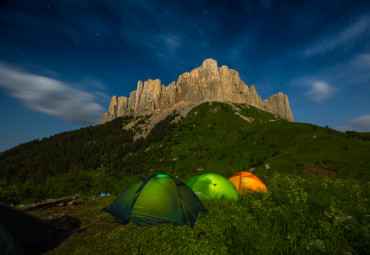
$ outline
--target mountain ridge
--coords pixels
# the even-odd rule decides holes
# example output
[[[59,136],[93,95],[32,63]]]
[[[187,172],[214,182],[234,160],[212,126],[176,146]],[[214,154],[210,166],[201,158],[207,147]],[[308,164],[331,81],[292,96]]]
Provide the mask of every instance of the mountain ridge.
[[[173,82],[167,86],[161,84],[159,79],[145,81],[144,83],[140,80],[137,85],[137,90],[130,92],[130,97],[120,96],[121,97],[113,96],[110,103],[108,112],[104,113],[99,124],[108,122],[118,117],[126,116],[131,114],[138,115],[144,115],[152,113],[156,111],[162,111],[182,102],[194,102],[198,103],[216,101],[222,102],[245,103],[254,106],[259,109],[272,113],[288,121],[294,122],[293,114],[290,108],[288,97],[282,93],[275,94],[264,100],[258,95],[254,85],[248,86],[240,79],[239,74],[236,70],[230,69],[225,65],[218,67],[217,61],[210,59],[206,59],[202,64],[202,66],[194,69],[190,72],[186,72],[180,75],[177,82]]]

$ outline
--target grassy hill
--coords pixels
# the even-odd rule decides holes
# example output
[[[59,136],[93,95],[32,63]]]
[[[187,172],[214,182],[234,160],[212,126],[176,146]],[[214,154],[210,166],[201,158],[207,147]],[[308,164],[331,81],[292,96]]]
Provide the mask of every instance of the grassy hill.
[[[234,173],[242,170],[247,171],[254,168],[256,174],[263,175],[267,172],[294,173],[301,175],[309,174],[330,175],[345,178],[354,178],[368,180],[369,164],[369,140],[365,134],[351,133],[345,134],[328,128],[324,128],[309,124],[287,122],[273,115],[250,106],[242,105],[231,105],[220,103],[205,103],[195,108],[184,118],[179,121],[170,134],[160,141],[151,144],[135,154],[127,154],[122,161],[140,162],[145,172],[159,171],[185,178],[207,172],[221,173],[230,176]],[[271,167],[268,171],[264,169],[266,163]],[[251,122],[245,121],[247,117]]]
[[[317,168],[320,174],[325,172],[345,178],[351,177],[369,180],[368,176],[370,159],[369,152],[370,147],[369,139],[365,136],[345,134],[331,129],[308,124],[287,122],[269,113],[261,111],[251,106],[243,105],[229,105],[221,103],[205,103],[195,108],[183,119],[177,125],[172,134],[162,141],[152,144],[148,147],[145,159],[148,169],[156,161],[156,169],[160,168],[172,174],[185,177],[191,174],[196,174],[204,172],[220,172],[229,175],[235,172],[255,168],[256,173],[264,174],[265,163],[270,165],[272,171],[302,174],[308,170]],[[242,115],[254,121],[248,122],[235,113]],[[159,160],[156,156],[158,154],[162,155]],[[128,154],[126,158],[135,157]]]
[[[300,175],[314,174],[319,175],[333,175],[337,178],[352,178],[369,181],[370,159],[370,133],[349,132],[345,133],[309,124],[287,122],[274,115],[247,105],[214,102],[199,105],[175,123],[171,122],[178,114],[173,113],[156,125],[145,138],[133,139],[135,133],[139,131],[149,116],[119,118],[105,124],[59,134],[52,137],[23,144],[0,154],[0,199],[9,203],[31,202],[52,197],[59,197],[79,192],[86,195],[96,195],[103,191],[116,194],[133,179],[157,172],[178,176],[186,181],[192,176],[208,172],[220,173],[227,176],[242,170],[247,171],[253,168],[255,173],[263,178],[267,172],[292,173]],[[138,118],[137,124],[127,131],[123,127]],[[269,165],[271,169],[265,170],[265,164]]]
[[[0,199],[15,204],[71,195],[78,192],[85,196],[95,196],[102,192],[109,192],[114,196],[91,201],[81,199],[76,207],[57,207],[32,213],[61,227],[73,222],[87,231],[69,236],[63,243],[49,253],[101,253],[108,250],[113,253],[202,253],[206,254],[249,253],[370,253],[370,242],[369,198],[370,133],[342,132],[305,123],[291,123],[248,105],[213,102],[199,105],[175,123],[171,121],[178,115],[174,113],[156,125],[145,138],[133,140],[135,130],[140,131],[137,125],[131,130],[124,130],[123,126],[132,121],[133,117],[120,118],[105,124],[56,135],[50,138],[21,145],[0,154]],[[229,179],[235,172],[252,170],[266,185],[269,192],[265,194],[253,193],[242,196],[238,201],[203,201],[209,213],[197,221],[195,228],[165,224],[147,227],[140,227],[132,223],[118,227],[110,215],[101,211],[129,184],[141,177],[155,173],[164,173],[176,176],[185,183],[193,176],[209,172],[218,173]],[[143,116],[139,122],[144,123],[148,116]],[[266,164],[271,168],[265,169]]]

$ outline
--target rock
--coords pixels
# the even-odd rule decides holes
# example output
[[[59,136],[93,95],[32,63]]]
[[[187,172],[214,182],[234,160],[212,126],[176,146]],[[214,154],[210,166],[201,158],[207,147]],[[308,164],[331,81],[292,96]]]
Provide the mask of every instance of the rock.
[[[67,206],[75,206],[76,205],[76,201],[74,200],[67,202]]]
[[[76,234],[82,232],[86,230],[86,228],[75,228],[71,230],[71,234]]]
[[[215,101],[239,103],[245,103],[256,107],[262,110],[270,112],[280,117],[289,121],[294,121],[287,96],[281,92],[268,98],[263,101],[252,84],[249,88],[241,79],[237,71],[229,68],[226,66],[218,67],[217,62],[212,59],[206,59],[202,64],[202,66],[194,69],[190,72],[186,72],[179,76],[177,82],[173,82],[167,86],[162,85],[159,79],[138,82],[136,90],[131,92],[129,98],[113,96],[110,103],[108,112],[103,114],[100,124],[107,122],[119,117],[131,114],[140,115],[150,114],[154,111],[162,111],[169,108],[179,102],[208,102]]]
[[[292,122],[294,122],[294,120],[290,107],[288,99],[286,95],[280,92],[279,93],[271,96],[265,100],[263,102],[264,109],[269,112],[273,113],[281,117],[282,118]]]
[[[265,169],[270,169],[270,167],[268,163],[267,162],[264,166]]]

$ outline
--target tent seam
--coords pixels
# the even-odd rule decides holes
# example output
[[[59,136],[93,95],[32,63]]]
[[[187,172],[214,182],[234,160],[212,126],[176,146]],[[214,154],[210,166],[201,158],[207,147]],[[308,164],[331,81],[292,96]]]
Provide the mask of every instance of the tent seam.
[[[141,192],[146,184],[147,183],[154,177],[157,175],[155,174],[154,174],[150,176],[144,179],[144,180],[140,187],[136,190],[134,199],[133,200],[131,204],[129,214],[128,213],[129,218],[130,218],[133,208],[133,207],[141,193]]]

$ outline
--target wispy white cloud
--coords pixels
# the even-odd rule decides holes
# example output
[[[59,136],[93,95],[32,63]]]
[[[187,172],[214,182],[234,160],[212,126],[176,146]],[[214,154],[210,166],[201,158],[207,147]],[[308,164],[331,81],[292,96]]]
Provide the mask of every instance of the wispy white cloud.
[[[51,115],[59,117],[69,122],[79,124],[97,124],[103,113],[103,108],[98,104],[94,102],[95,96],[93,93],[73,88],[72,85],[52,78],[26,72],[10,66],[0,63],[0,87],[4,88],[11,96],[20,100],[30,109]]]
[[[348,122],[346,126],[343,126],[339,128],[339,130],[344,131],[351,131],[366,132],[370,132],[370,115],[365,115],[358,118],[352,120]]]
[[[357,40],[362,36],[366,34],[370,35],[370,25],[369,27],[370,19],[369,15],[361,18],[354,23],[348,26],[338,33],[330,36],[323,36],[323,38],[306,48],[304,52],[304,56],[312,56],[328,52],[333,50],[337,48],[348,44]]]
[[[190,13],[182,7],[183,3],[171,3],[172,8],[163,8],[162,4],[155,3],[154,1],[129,1],[126,7],[137,15],[131,15],[121,24],[120,33],[120,39],[132,47],[139,49],[144,55],[150,54],[156,58],[166,60],[167,64],[170,63],[174,66],[180,65],[177,63],[190,63],[197,64],[194,60],[194,55],[201,53],[207,52],[212,41],[212,36],[220,31],[219,24],[211,21],[205,12],[196,14]],[[197,1],[193,4],[200,5],[202,1]],[[177,61],[173,61],[175,56]]]
[[[330,66],[323,68],[317,73],[312,75],[316,79],[320,80],[324,80],[339,87],[362,86],[369,83],[370,77],[370,53],[362,53],[356,55],[350,59],[346,61]]]
[[[321,103],[326,99],[330,97],[337,89],[333,87],[327,83],[322,81],[315,81],[310,84],[311,88],[310,90],[306,92],[306,95],[311,99],[317,102]]]
[[[362,93],[360,97],[363,98],[363,93],[369,90],[368,84],[370,79],[370,53],[361,53],[344,62],[321,68],[320,71],[306,74],[296,78],[290,81],[291,86],[298,88],[305,89],[305,95],[314,101],[318,102],[322,102],[330,97],[337,92],[340,97],[344,100],[350,100],[353,96],[357,97],[358,93]],[[307,86],[310,90],[306,90]]]
[[[230,40],[230,41],[227,47],[227,53],[226,57],[232,62],[241,62],[245,61],[245,57],[252,48],[252,45],[254,41],[252,37],[252,36],[247,33],[237,36],[234,40]]]
[[[171,57],[174,57],[176,52],[179,47],[181,47],[182,42],[180,38],[176,35],[172,34],[167,35],[161,36],[164,43],[164,47],[168,53]]]

